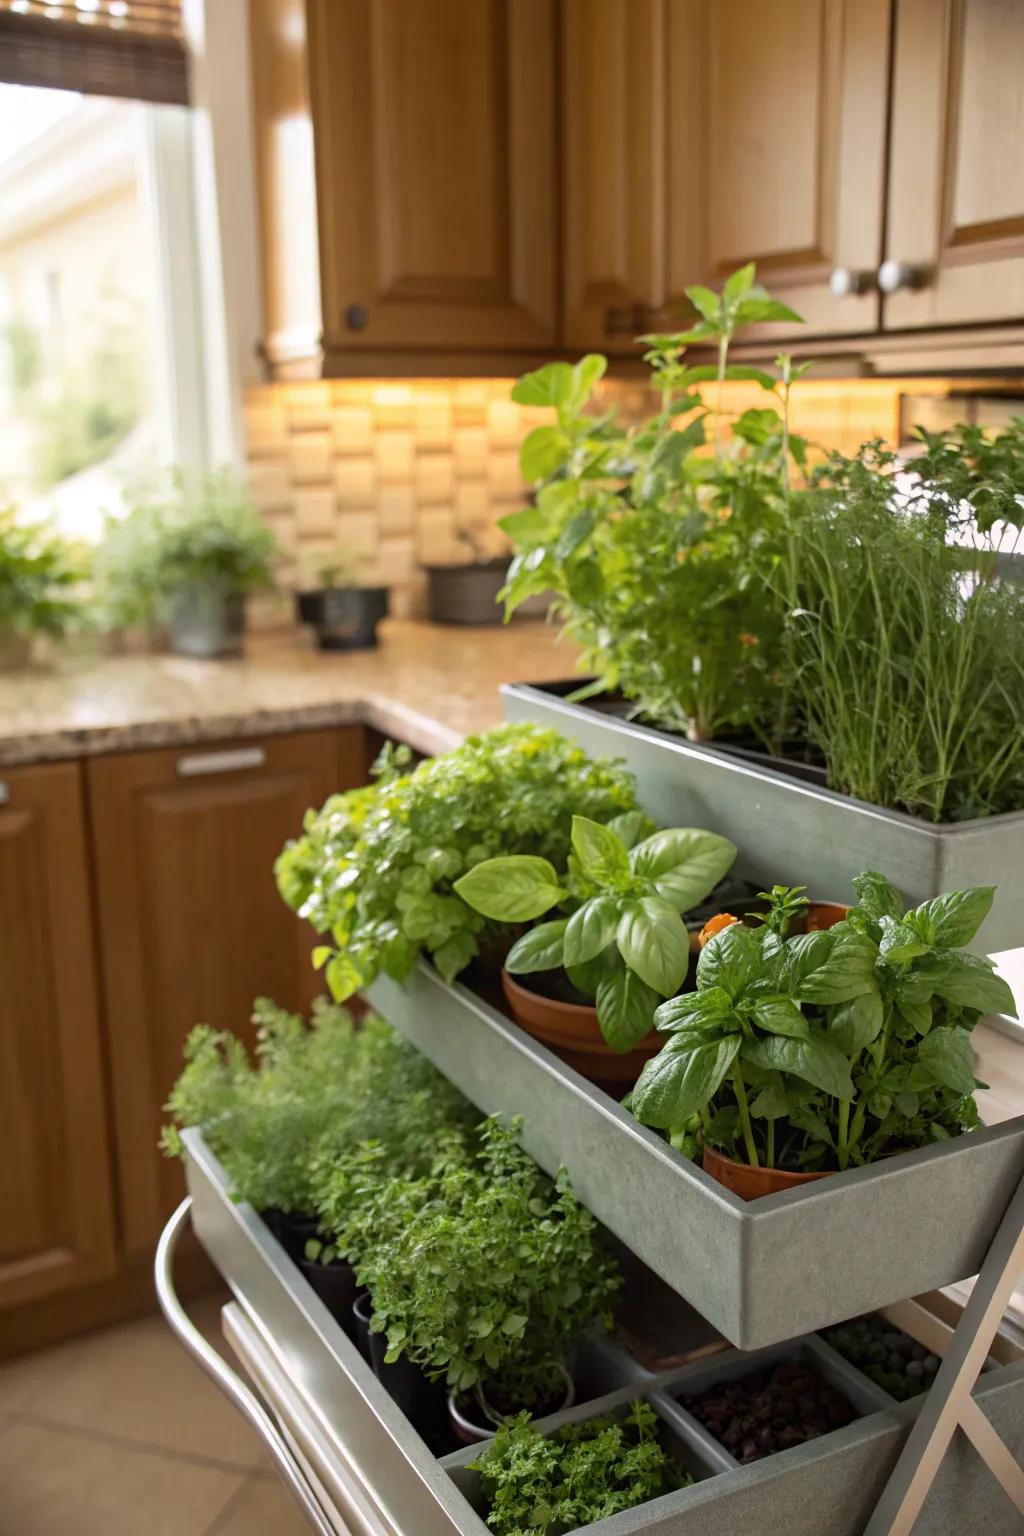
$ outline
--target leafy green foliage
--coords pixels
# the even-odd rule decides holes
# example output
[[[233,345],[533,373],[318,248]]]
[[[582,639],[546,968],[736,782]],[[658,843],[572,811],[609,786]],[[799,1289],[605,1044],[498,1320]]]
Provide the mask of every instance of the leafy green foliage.
[[[630,430],[610,416],[587,413],[587,393],[604,371],[605,359],[589,355],[574,366],[558,362],[523,377],[513,390],[514,400],[554,409],[555,424],[534,428],[521,447],[523,477],[539,486],[535,506],[513,513],[501,525],[517,547],[504,592],[508,614],[530,595],[550,589],[558,592],[568,632],[583,645],[582,667],[597,674],[600,688],[621,688],[650,717],[701,738],[747,725],[772,737],[781,722],[778,680],[784,617],[767,577],[782,556],[789,461],[803,462],[803,443],[789,436],[786,414],[790,381],[798,372],[787,361],[779,376],[727,362],[728,347],[737,329],[749,323],[798,319],[755,283],[753,266],[732,275],[719,296],[697,286],[687,292],[700,317],[688,331],[642,337],[662,406],[656,418]],[[708,414],[696,386],[714,380],[720,386],[728,379],[750,379],[779,395],[783,411],[748,411],[734,424],[732,448],[721,445],[721,409],[715,413],[715,455],[704,452]],[[683,357],[689,343],[714,344],[717,364],[689,366]]]
[[[0,508],[0,640],[13,635],[28,636],[38,632],[60,637],[81,617],[83,611],[75,590],[83,579],[84,563],[80,552],[45,523],[20,523],[13,508]]]
[[[815,473],[813,489],[800,496],[790,524],[787,557],[774,576],[778,599],[789,611],[785,665],[796,711],[827,763],[830,786],[872,803],[901,808],[935,821],[951,821],[1024,807],[1024,587],[1002,578],[994,541],[983,534],[997,516],[1019,526],[1024,518],[1024,427],[1012,432],[1012,452],[972,428],[931,438],[932,450],[914,466],[919,478],[896,489],[893,457],[872,442],[852,461],[836,455]]]
[[[334,996],[341,1002],[382,973],[404,981],[421,951],[426,951],[448,981],[508,931],[507,925],[525,920],[511,896],[531,887],[530,874],[548,865],[566,866],[574,813],[603,821],[636,808],[633,779],[617,761],[595,760],[554,731],[514,723],[468,739],[459,748],[402,773],[391,762],[375,784],[332,797],[320,811],[306,813],[304,836],[286,846],[276,864],[277,885],[286,903],[334,941],[318,955]],[[481,862],[504,854],[515,854],[519,876],[494,909],[497,929],[455,892],[459,879]]]
[[[644,829],[634,820],[606,825],[577,814],[572,818],[572,849],[564,876],[547,860],[514,855],[485,860],[455,882],[455,892],[475,910],[490,919],[528,921],[542,916],[557,904],[568,908],[570,915],[526,932],[512,947],[505,962],[510,974],[525,974],[564,966],[579,990],[596,998],[598,1021],[611,1048],[626,1052],[649,1032],[658,997],[669,997],[681,987],[689,966],[689,936],[679,913],[700,903],[729,870],[737,848],[726,838],[696,829],[666,829],[633,843],[632,838]]]
[[[173,596],[192,584],[213,585],[235,595],[270,584],[269,564],[276,549],[274,537],[260,517],[245,487],[226,468],[195,481],[180,471],[167,477],[166,482],[141,492],[125,517],[108,520],[105,538],[96,555],[95,568],[99,603],[107,623],[114,625],[138,624],[162,619]]]
[[[651,1500],[694,1481],[661,1446],[657,1415],[650,1405],[637,1399],[622,1418],[609,1414],[564,1427],[545,1437],[532,1427],[525,1413],[500,1428],[494,1439],[470,1466],[480,1472],[489,1505],[487,1524],[495,1536],[560,1536]]]
[[[812,1170],[851,1166],[955,1134],[978,1125],[970,1031],[982,1013],[1015,1011],[1011,992],[987,960],[958,952],[953,946],[970,942],[992,904],[992,887],[953,892],[906,911],[900,894],[883,876],[870,871],[853,882],[863,903],[832,929],[785,938],[770,921],[758,930],[736,924],[717,933],[700,953],[695,992],[671,999],[656,1010],[657,1027],[670,1036],[663,1050],[644,1068],[631,1097],[631,1108],[642,1122],[671,1131],[674,1143],[692,1152],[702,1139],[754,1164]],[[784,910],[793,892],[779,888],[778,911]]]
[[[386,1333],[390,1360],[405,1356],[458,1392],[479,1388],[497,1409],[541,1406],[558,1387],[560,1366],[570,1341],[592,1323],[609,1323],[608,1308],[619,1280],[613,1263],[603,1250],[594,1218],[578,1202],[563,1174],[553,1183],[515,1143],[519,1122],[505,1124],[494,1117],[483,1124],[479,1154],[471,1161],[448,1162],[436,1177],[413,1187],[401,1179],[383,1189],[371,1217],[372,1239],[356,1258],[357,1277],[373,1296],[373,1329]]]

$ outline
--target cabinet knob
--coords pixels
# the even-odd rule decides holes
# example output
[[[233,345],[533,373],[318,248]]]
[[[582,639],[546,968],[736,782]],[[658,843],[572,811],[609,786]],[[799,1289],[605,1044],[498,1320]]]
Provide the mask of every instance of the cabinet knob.
[[[354,331],[360,331],[366,328],[369,318],[367,309],[363,305],[356,303],[348,306],[345,312],[345,319],[347,327]]]
[[[829,279],[829,287],[832,294],[839,297],[859,295],[874,290],[879,282],[876,273],[871,270],[836,267],[831,273]]]
[[[931,277],[931,269],[925,265],[886,260],[879,267],[877,277],[878,288],[884,293],[891,294],[906,290],[917,290],[927,285]]]

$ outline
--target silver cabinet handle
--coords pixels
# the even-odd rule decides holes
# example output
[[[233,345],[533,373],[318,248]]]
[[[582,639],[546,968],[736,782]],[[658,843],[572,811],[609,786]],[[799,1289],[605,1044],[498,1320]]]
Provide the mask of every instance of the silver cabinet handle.
[[[259,746],[204,753],[191,754],[180,757],[177,762],[177,771],[180,777],[193,777],[225,773],[262,767],[266,762],[266,751]]]
[[[877,273],[869,269],[856,269],[845,267],[836,267],[831,273],[829,279],[829,290],[837,297],[859,295],[877,289],[878,283]]]
[[[155,1282],[158,1301],[167,1322],[191,1355],[249,1421],[265,1443],[284,1481],[300,1505],[312,1528],[320,1536],[338,1536],[336,1528],[328,1520],[317,1497],[275,1423],[256,1396],[207,1341],[190,1319],[178,1299],[173,1283],[173,1265],[177,1242],[189,1218],[192,1201],[188,1196],[178,1207],[163,1230],[157,1247],[155,1263]]]
[[[931,278],[931,269],[925,265],[886,260],[878,267],[877,284],[882,293],[893,294],[899,291],[920,289],[927,286]]]

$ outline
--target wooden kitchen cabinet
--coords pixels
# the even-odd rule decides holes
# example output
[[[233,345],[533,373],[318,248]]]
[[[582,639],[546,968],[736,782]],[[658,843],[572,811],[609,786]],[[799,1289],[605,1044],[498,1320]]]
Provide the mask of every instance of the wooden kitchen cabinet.
[[[1019,0],[898,0],[894,61],[887,245],[883,284],[891,287],[884,300],[885,329],[956,325],[1024,318],[1024,7]]]
[[[0,1310],[34,1302],[107,1277],[115,1267],[113,1171],[110,1157],[94,958],[82,778],[79,764],[62,763],[0,770],[0,1123],[3,1127],[3,1155],[0,1164]]]
[[[315,934],[286,908],[276,890],[272,866],[286,839],[299,834],[306,807],[321,805],[331,792],[366,782],[368,741],[361,728],[309,731],[250,741],[129,753],[88,763],[89,801],[93,825],[103,984],[105,995],[124,1253],[128,1260],[151,1248],[183,1187],[178,1166],[162,1159],[156,1147],[168,1092],[181,1067],[182,1042],[196,1021],[246,1033],[254,997],[264,995],[291,1009],[305,1011],[322,987],[309,961]]]
[[[251,0],[254,84],[268,314],[267,355],[278,368],[295,371],[320,350],[325,372],[379,370],[402,355],[550,350],[557,338],[555,0],[277,0]],[[315,188],[318,254],[308,233],[311,186]]]

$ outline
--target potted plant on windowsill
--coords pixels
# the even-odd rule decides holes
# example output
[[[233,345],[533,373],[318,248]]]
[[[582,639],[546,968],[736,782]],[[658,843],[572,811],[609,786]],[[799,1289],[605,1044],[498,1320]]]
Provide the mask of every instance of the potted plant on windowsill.
[[[572,853],[563,876],[547,860],[521,854],[482,861],[454,884],[457,894],[485,917],[509,923],[535,922],[557,905],[570,914],[532,927],[511,947],[503,972],[504,991],[519,1024],[555,1048],[597,1081],[629,1081],[656,1046],[649,1037],[659,999],[673,996],[682,987],[690,961],[690,937],[680,914],[698,906],[728,872],[736,855],[735,845],[714,833],[678,828],[656,831],[643,813],[629,813],[606,825],[575,815],[572,824]],[[518,981],[518,976],[541,974],[548,982],[543,989]]]
[[[503,1418],[521,1411],[537,1417],[571,1403],[574,1389],[567,1370],[569,1346],[582,1332],[597,1325],[610,1326],[610,1302],[620,1281],[614,1265],[602,1247],[595,1219],[578,1202],[563,1176],[553,1183],[517,1145],[515,1138],[519,1123],[491,1119],[484,1123],[480,1153],[474,1163],[446,1167],[432,1191],[410,1212],[407,1190],[397,1192],[406,1203],[385,1241],[378,1232],[356,1264],[358,1279],[372,1294],[372,1332],[386,1336],[388,1363],[404,1358],[421,1368],[430,1379],[446,1382],[453,1428],[460,1438],[486,1440]]]
[[[79,551],[46,523],[20,523],[13,508],[0,508],[0,670],[15,670],[31,663],[37,638],[60,639],[82,619],[85,610],[76,592],[84,577],[84,563]]]
[[[299,621],[314,628],[319,648],[325,650],[349,650],[373,648],[377,645],[377,624],[388,614],[389,594],[387,587],[361,585],[356,578],[357,562],[346,550],[340,549],[319,556],[315,571],[318,585],[296,592],[296,611]]]
[[[697,964],[697,992],[659,1007],[656,1027],[670,1039],[643,1071],[630,1098],[633,1112],[642,1122],[668,1131],[676,1149],[703,1154],[704,1168],[736,1193],[749,1199],[967,1132],[978,1125],[970,1031],[982,1013],[1015,1011],[1011,992],[988,961],[958,951],[972,939],[993,901],[992,887],[952,892],[908,911],[899,892],[882,875],[866,873],[854,881],[860,903],[832,928],[784,938],[768,924],[758,932],[734,922],[709,938]]]
[[[96,557],[97,595],[109,626],[167,625],[172,650],[179,654],[204,658],[240,655],[244,646],[246,594],[271,583],[270,562],[276,547],[272,533],[261,520],[245,487],[227,469],[199,477],[176,471],[164,486],[141,493],[124,518],[109,518],[105,537]]]

